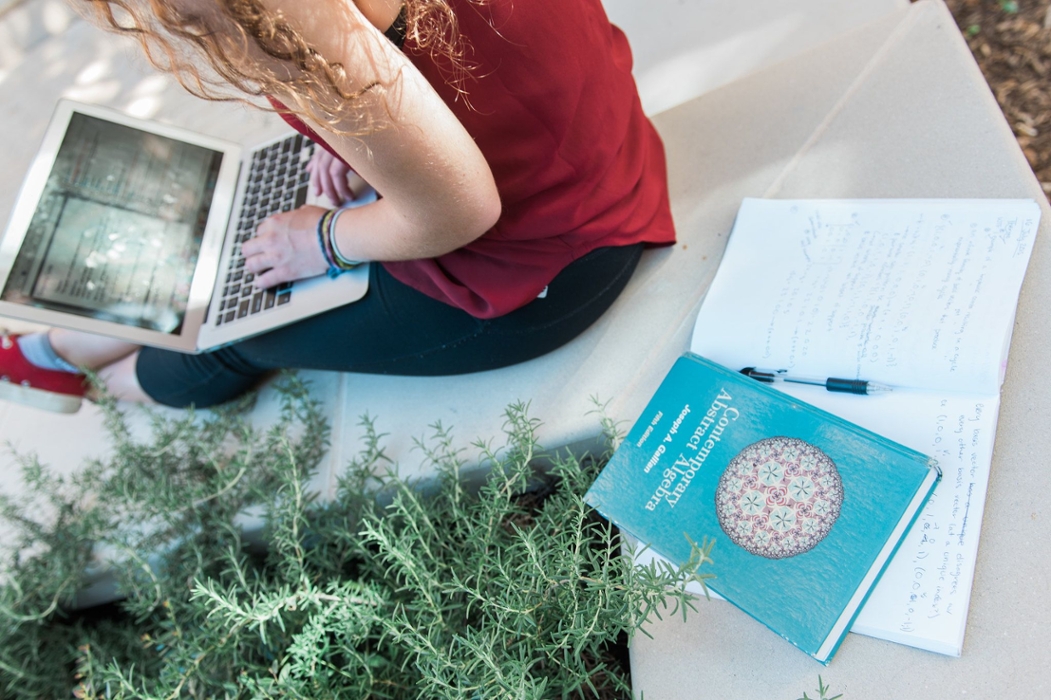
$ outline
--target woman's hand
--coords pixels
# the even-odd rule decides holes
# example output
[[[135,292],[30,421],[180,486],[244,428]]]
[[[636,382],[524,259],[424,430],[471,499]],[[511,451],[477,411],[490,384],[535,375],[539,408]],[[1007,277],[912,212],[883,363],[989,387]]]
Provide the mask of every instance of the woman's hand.
[[[308,278],[324,274],[329,268],[320,247],[317,235],[318,222],[326,210],[320,207],[307,205],[293,211],[274,214],[260,223],[254,236],[241,245],[245,260],[245,271],[255,274],[255,286],[265,288],[285,282]]]
[[[306,168],[310,175],[310,186],[316,196],[324,195],[336,205],[340,205],[356,198],[348,183],[348,175],[354,171],[343,162],[335,157],[324,148],[318,146]]]

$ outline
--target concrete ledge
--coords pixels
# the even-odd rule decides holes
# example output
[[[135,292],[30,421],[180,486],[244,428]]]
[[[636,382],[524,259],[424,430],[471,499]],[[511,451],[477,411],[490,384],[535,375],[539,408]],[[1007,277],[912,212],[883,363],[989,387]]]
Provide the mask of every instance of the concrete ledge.
[[[387,451],[409,476],[427,476],[427,466],[411,442],[435,419],[454,427],[459,446],[498,434],[503,407],[514,400],[532,400],[532,413],[546,421],[540,436],[545,445],[588,446],[600,433],[589,396],[609,401],[608,414],[630,421],[637,414],[675,357],[685,349],[696,310],[713,275],[738,203],[743,196],[843,197],[1042,197],[1041,193],[944,6],[928,1],[906,8],[903,0],[877,0],[864,4],[814,0],[748,6],[723,0],[660,0],[644,7],[635,0],[608,0],[610,15],[624,26],[635,47],[638,75],[650,111],[706,95],[654,119],[668,147],[673,207],[682,242],[673,250],[650,251],[616,307],[570,346],[522,366],[464,377],[425,379],[308,373],[334,416],[333,449],[314,486],[331,494],[335,473],[357,449],[357,416],[368,410],[390,437]],[[848,698],[993,696],[1015,691],[1032,698],[1049,695],[1042,659],[1051,637],[1046,601],[1051,572],[1040,550],[1051,534],[1042,496],[1051,489],[1051,471],[1040,468],[1047,453],[1045,416],[1051,415],[1051,383],[1044,370],[1051,334],[1046,318],[1051,292],[1046,282],[1051,250],[1040,240],[1023,293],[1003,406],[964,659],[949,659],[875,640],[851,637],[827,671],[728,605],[706,604],[689,625],[668,619],[633,646],[633,675],[648,697],[785,697],[811,688],[818,671]],[[9,211],[57,97],[97,102],[250,144],[283,128],[275,121],[237,107],[199,102],[182,93],[168,78],[155,75],[121,41],[75,21],[57,34],[15,14],[38,0],[3,14],[0,26],[17,52],[0,64],[1,122],[8,137],[0,146],[0,213]],[[0,433],[64,471],[105,450],[98,413],[89,408],[74,416],[58,416],[0,405]],[[7,459],[0,467],[0,488],[19,489]],[[809,53],[799,53],[840,33],[843,38]],[[257,418],[265,423],[270,399],[264,394]],[[743,78],[756,69],[793,56],[791,60]],[[844,34],[871,19],[862,31]]]
[[[728,203],[746,195],[786,197],[1032,197],[1044,207],[1041,228],[1021,297],[1003,399],[963,658],[947,657],[851,634],[827,670],[727,603],[698,601],[699,613],[684,624],[680,615],[649,626],[653,639],[637,636],[632,647],[633,684],[648,698],[692,698],[702,693],[721,698],[786,698],[813,691],[818,673],[846,698],[893,697],[953,698],[1010,695],[1045,697],[1051,689],[1043,668],[1051,631],[1046,595],[1051,588],[1051,565],[1032,549],[1051,538],[1043,495],[1051,485],[1051,474],[1037,457],[1047,451],[1046,421],[1051,412],[1051,382],[1043,371],[1051,330],[1048,323],[1051,210],[944,4],[928,0],[799,57],[704,96],[656,119],[668,145],[682,227],[703,226],[710,216],[725,217]],[[682,206],[693,201],[689,220],[682,217]]]
[[[0,75],[15,68],[32,49],[48,38],[60,35],[66,31],[72,23],[79,19],[70,6],[61,0],[2,0],[0,4]]]
[[[734,0],[602,0],[610,19],[627,33],[631,41],[635,60],[634,72],[644,107],[648,114],[656,114],[797,54],[806,47],[811,47],[907,6],[909,0],[867,0],[863,2],[836,0],[793,0],[789,2],[742,2]]]

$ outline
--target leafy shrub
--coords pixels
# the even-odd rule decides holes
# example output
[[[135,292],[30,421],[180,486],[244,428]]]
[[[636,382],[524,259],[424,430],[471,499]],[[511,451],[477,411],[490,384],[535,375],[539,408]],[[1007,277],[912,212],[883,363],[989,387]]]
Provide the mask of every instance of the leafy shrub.
[[[188,412],[172,419],[151,413],[151,438],[137,441],[114,403],[103,404],[114,443],[112,458],[90,463],[71,479],[55,477],[30,456],[21,460],[28,498],[0,497],[0,513],[19,531],[0,579],[0,695],[7,697],[156,698],[600,698],[631,697],[623,644],[665,602],[684,615],[691,602],[677,585],[692,577],[709,552],[700,549],[682,570],[633,568],[616,531],[582,502],[602,461],[541,454],[535,439],[536,422],[520,404],[507,410],[505,447],[476,444],[489,471],[480,489],[467,489],[462,478],[465,460],[441,425],[423,446],[435,472],[434,484],[409,484],[395,476],[373,423],[366,418],[363,448],[342,477],[334,502],[322,504],[306,489],[312,470],[324,453],[329,428],[305,387],[291,376],[284,381],[282,419],[263,433],[249,427],[243,404],[205,415]],[[103,614],[69,612],[102,551],[124,597]],[[262,546],[247,539],[235,522],[246,511],[263,519]]]

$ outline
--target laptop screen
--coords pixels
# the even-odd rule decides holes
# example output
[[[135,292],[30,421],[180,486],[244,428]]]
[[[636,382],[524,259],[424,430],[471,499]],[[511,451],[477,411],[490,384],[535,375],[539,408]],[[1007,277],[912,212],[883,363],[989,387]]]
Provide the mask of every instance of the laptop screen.
[[[167,333],[179,333],[187,309],[191,283],[223,156],[220,152],[79,113],[73,113],[45,187],[0,297],[5,301],[61,311]]]

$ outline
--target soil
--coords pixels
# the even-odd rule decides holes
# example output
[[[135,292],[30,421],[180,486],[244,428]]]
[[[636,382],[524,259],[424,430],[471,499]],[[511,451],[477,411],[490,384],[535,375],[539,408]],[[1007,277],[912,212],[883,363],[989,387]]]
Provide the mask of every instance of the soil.
[[[952,13],[1046,194],[1051,198],[1051,0],[945,0]]]

